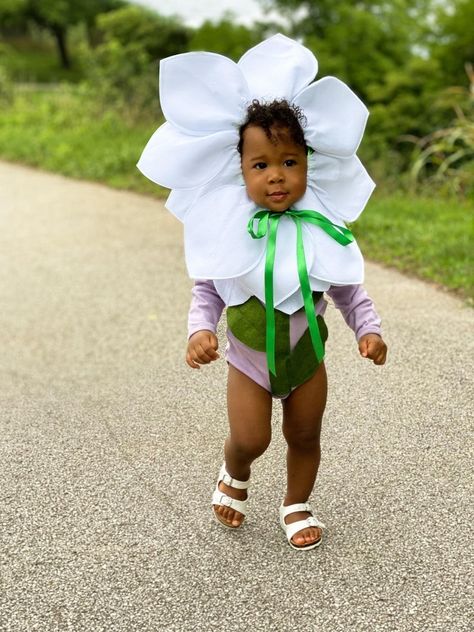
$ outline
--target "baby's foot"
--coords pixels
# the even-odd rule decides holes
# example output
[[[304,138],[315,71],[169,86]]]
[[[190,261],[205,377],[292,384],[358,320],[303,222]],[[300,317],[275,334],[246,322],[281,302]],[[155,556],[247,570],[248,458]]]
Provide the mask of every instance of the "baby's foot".
[[[244,519],[244,514],[241,513],[225,505],[212,505],[217,519],[227,526],[234,528],[240,527]],[[229,497],[242,501],[247,499],[247,491],[234,488],[227,485],[222,481],[219,482],[218,489]]]
[[[303,547],[316,543],[322,538],[322,530],[318,527],[308,527],[299,531],[291,538],[291,542],[296,546]],[[304,520],[313,515],[311,513],[302,511],[304,512],[298,512],[292,513],[285,517],[285,524],[291,524],[300,520]]]

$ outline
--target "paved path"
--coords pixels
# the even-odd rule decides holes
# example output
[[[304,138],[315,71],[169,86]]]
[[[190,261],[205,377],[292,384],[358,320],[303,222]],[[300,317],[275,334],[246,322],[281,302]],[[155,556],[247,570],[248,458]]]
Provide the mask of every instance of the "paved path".
[[[470,631],[472,536],[468,499],[473,458],[469,419],[473,395],[473,313],[458,300],[430,286],[374,265],[367,265],[367,286],[382,313],[391,358],[383,369],[359,358],[352,336],[334,309],[329,309],[330,338],[327,363],[331,389],[323,436],[323,459],[314,502],[328,530],[322,547],[310,553],[293,552],[286,544],[277,524],[277,511],[284,489],[284,446],[279,428],[281,410],[275,409],[273,446],[254,466],[248,523],[238,534],[215,525],[208,507],[226,433],[224,360],[197,373],[184,365],[185,328],[190,285],[183,266],[180,225],[153,200],[0,162],[0,398],[0,631],[146,632],[159,631],[394,631]]]

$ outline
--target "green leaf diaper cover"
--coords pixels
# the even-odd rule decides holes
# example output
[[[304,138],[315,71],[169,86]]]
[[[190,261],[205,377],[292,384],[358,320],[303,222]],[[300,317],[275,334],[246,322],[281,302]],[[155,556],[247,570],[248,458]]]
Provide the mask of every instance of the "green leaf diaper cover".
[[[305,382],[314,374],[320,363],[316,357],[312,343],[309,328],[301,337],[292,351],[290,347],[290,316],[275,308],[275,354],[276,376],[269,371],[270,382],[273,396],[283,397],[289,394],[291,390]],[[240,342],[254,350],[262,352],[266,352],[266,314],[265,307],[256,297],[252,297],[244,303],[236,306],[227,307],[227,324],[232,333]],[[327,341],[328,332],[323,316],[317,315],[317,323],[323,344]],[[313,299],[315,305],[322,296],[322,292],[313,292]]]

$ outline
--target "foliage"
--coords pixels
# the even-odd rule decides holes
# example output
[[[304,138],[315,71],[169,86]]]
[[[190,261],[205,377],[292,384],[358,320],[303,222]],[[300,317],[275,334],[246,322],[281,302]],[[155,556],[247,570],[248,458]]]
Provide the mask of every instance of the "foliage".
[[[89,90],[102,105],[104,111],[111,108],[121,112],[128,120],[156,117],[158,111],[157,82],[158,60],[163,57],[185,51],[189,37],[189,30],[174,19],[163,17],[142,7],[134,6],[128,6],[98,16],[96,24],[101,43],[94,48],[83,48],[82,62]]]
[[[100,15],[97,20],[96,27],[103,40],[107,42],[116,41],[124,47],[131,45],[139,46],[153,61],[185,51],[189,43],[191,31],[176,19],[162,16],[155,12],[139,6],[128,5],[114,11]]]
[[[436,105],[439,109],[448,107],[454,111],[455,117],[451,124],[445,128],[437,129],[424,137],[420,138],[405,138],[416,144],[411,171],[412,176],[415,181],[420,180],[432,188],[448,190],[456,194],[471,195],[474,199],[474,70],[472,65],[467,65],[467,73],[470,80],[470,89],[462,88],[448,88],[439,95]]]
[[[351,28],[351,13],[363,14],[376,18],[379,23],[377,28],[384,30],[388,38],[392,39],[395,33],[398,40],[408,40],[412,43],[417,43],[426,15],[434,0],[359,0],[355,2],[348,0],[259,0],[264,7],[278,7],[290,20],[293,34],[305,37],[309,35],[324,38],[326,37],[328,28],[339,24],[348,19],[350,23],[344,22],[349,32]],[[371,22],[372,27],[376,24]]]
[[[0,63],[0,106],[11,103],[13,98],[13,85],[11,81],[10,77],[5,67]],[[0,62],[2,54],[1,47],[0,49]]]
[[[367,258],[383,263],[406,273],[413,274],[456,291],[473,303],[474,299],[474,267],[472,243],[474,237],[472,218],[474,210],[474,204],[456,199],[447,199],[400,194],[388,196],[379,194],[374,196],[358,221],[351,227]]]
[[[466,85],[465,64],[474,62],[474,38],[473,34],[474,16],[474,2],[470,0],[452,0],[448,4],[443,3],[438,9],[437,16],[430,38],[430,47],[433,58],[437,60],[442,71],[443,85]]]
[[[214,52],[225,55],[236,61],[250,48],[254,46],[261,41],[262,37],[261,29],[257,27],[249,28],[243,25],[234,23],[233,14],[227,14],[223,19],[218,22],[206,21],[199,27],[194,32],[189,44],[189,50],[197,50]]]
[[[67,42],[67,35],[70,27],[79,23],[84,23],[90,26],[94,23],[97,14],[113,9],[122,4],[122,0],[82,0],[78,2],[74,0],[0,0],[0,16],[7,19],[13,24],[26,24],[31,22],[42,28],[47,30],[56,41],[58,54],[61,64],[64,68],[70,68],[71,62]]]
[[[128,125],[113,109],[106,112],[98,111],[96,102],[81,89],[64,86],[60,89],[39,91],[18,91],[12,104],[0,110],[0,155],[5,159],[18,161],[72,177],[98,181],[114,186],[133,189],[143,192],[156,192],[157,187],[146,181],[135,167],[143,147],[154,130],[155,124],[134,123]]]
[[[109,110],[113,110],[121,114],[124,119],[131,120],[137,120],[144,117],[149,118],[159,112],[158,96],[156,83],[157,73],[157,65],[151,62],[149,56],[138,43],[124,46],[116,40],[112,39],[99,46],[94,50],[88,49],[83,51],[82,62],[86,79],[83,87],[104,113]]]
[[[320,75],[334,74],[347,82],[368,105],[371,113],[364,142],[361,148],[361,157],[387,182],[397,180],[398,186],[413,186],[413,180],[399,176],[410,169],[419,187],[425,182],[436,189],[468,195],[472,190],[473,175],[471,139],[472,105],[466,109],[459,106],[456,122],[452,122],[452,108],[438,107],[446,86],[465,83],[464,64],[474,60],[474,40],[471,33],[474,20],[474,3],[470,0],[395,0],[361,0],[356,3],[343,0],[261,0],[264,4],[280,7],[291,19],[292,35],[303,36],[305,42],[315,53],[320,63]],[[415,156],[406,142],[408,137],[417,143]]]
[[[305,37],[305,44],[314,51],[320,62],[321,74],[333,74],[349,84],[356,93],[365,101],[368,97],[368,91],[381,83],[387,73],[400,68],[407,56],[408,41],[394,28],[387,34],[385,26],[376,15],[362,10],[345,6],[340,9],[340,20],[327,26],[324,36],[309,34]]]
[[[445,118],[443,113],[436,109],[433,105],[439,90],[437,80],[438,66],[435,60],[412,57],[403,68],[395,68],[386,73],[378,83],[373,83],[367,87],[370,115],[368,123],[366,143],[363,154],[365,160],[371,161],[382,155],[390,155],[385,175],[406,170],[410,163],[411,152],[408,146],[402,142],[402,137],[409,135],[419,136],[428,134],[431,130],[442,124]],[[398,153],[394,161],[393,152]]]
[[[72,68],[64,69],[58,63],[57,56],[53,43],[47,34],[35,34],[35,38],[17,35],[7,38],[9,54],[0,58],[0,63],[5,67],[13,82],[28,83],[54,83],[60,81],[64,81],[76,83],[81,79],[81,69],[76,62]],[[77,50],[77,46],[71,37],[71,48],[73,56]]]

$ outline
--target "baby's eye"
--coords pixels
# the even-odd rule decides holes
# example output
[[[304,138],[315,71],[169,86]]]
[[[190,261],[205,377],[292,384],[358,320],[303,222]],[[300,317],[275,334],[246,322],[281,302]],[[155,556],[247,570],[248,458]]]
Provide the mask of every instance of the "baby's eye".
[[[267,165],[265,162],[259,162],[254,165],[255,170],[256,169],[264,169],[268,166]]]
[[[293,159],[289,159],[284,162],[284,166],[290,167],[293,166],[297,164],[295,160]]]

